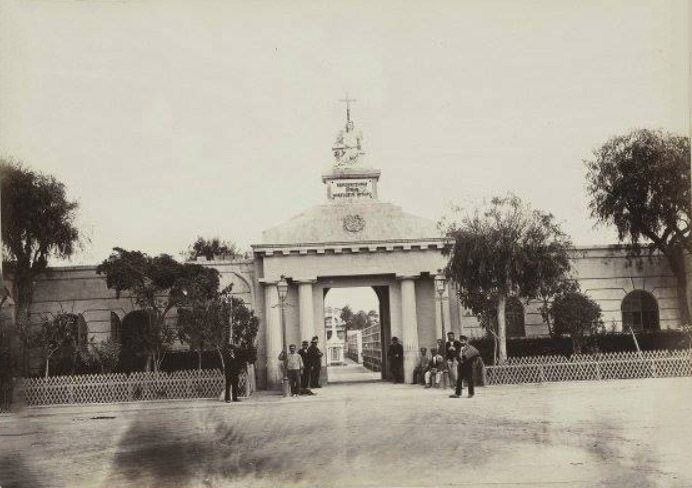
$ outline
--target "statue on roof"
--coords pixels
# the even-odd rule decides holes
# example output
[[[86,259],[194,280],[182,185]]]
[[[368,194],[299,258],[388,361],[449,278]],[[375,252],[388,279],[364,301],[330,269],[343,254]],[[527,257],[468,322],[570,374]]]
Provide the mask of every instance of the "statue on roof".
[[[356,129],[350,115],[350,103],[355,101],[347,96],[343,101],[347,103],[347,119],[345,127],[338,133],[336,141],[332,149],[335,157],[337,167],[346,167],[353,166],[361,162],[362,158],[365,153],[362,149],[362,133]]]

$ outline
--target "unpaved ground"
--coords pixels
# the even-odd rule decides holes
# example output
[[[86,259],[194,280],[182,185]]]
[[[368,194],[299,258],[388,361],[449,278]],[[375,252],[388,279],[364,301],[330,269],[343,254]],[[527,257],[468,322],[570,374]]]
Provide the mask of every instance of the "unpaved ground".
[[[328,377],[330,383],[357,382],[366,381],[376,381],[381,380],[382,376],[380,372],[374,372],[367,369],[363,366],[346,357],[345,360],[345,364],[337,366],[328,366]]]
[[[692,379],[686,378],[535,385],[497,386],[481,388],[475,398],[449,399],[447,391],[384,383],[344,384],[320,389],[316,397],[285,398],[264,394],[237,405],[203,401],[33,409],[23,419],[0,418],[0,486],[44,487],[53,486],[143,487],[194,486],[206,487],[301,486],[330,487],[371,486],[407,487],[418,486],[539,486],[692,487]]]

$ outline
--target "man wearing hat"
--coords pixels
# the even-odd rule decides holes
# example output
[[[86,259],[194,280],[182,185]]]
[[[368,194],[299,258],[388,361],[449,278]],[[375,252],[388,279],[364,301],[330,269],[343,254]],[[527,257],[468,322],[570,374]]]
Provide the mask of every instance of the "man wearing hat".
[[[468,398],[472,398],[474,395],[474,379],[473,375],[474,363],[480,360],[480,352],[474,347],[468,344],[468,340],[467,337],[462,335],[458,338],[461,345],[461,349],[458,354],[457,358],[458,364],[455,394],[449,396],[455,398],[461,397],[463,385],[463,380],[466,380],[468,387]]]
[[[309,363],[308,363],[310,370],[310,387],[315,388],[321,388],[319,381],[322,363],[321,357],[322,359],[323,354],[318,347],[318,336],[314,336],[308,349],[307,352]]]
[[[224,399],[227,403],[231,401],[231,389],[232,391],[232,402],[240,402],[238,397],[239,389],[239,376],[246,363],[240,359],[240,352],[236,346],[231,343],[224,348],[224,360],[225,386]]]
[[[394,383],[400,383],[404,381],[403,374],[403,363],[404,355],[403,346],[398,341],[397,337],[391,337],[391,343],[388,348],[387,357],[390,363],[391,373]]]
[[[303,361],[304,366],[303,373],[301,377],[301,390],[304,391],[310,388],[311,369],[309,359],[309,355],[308,351],[309,347],[309,343],[306,339],[302,341],[302,346],[298,353],[301,357]]]
[[[451,388],[455,385],[457,377],[458,377],[457,372],[459,365],[458,358],[461,348],[461,344],[459,340],[455,340],[455,336],[454,332],[450,331],[447,334],[447,340],[445,343],[444,353],[441,349],[439,354],[444,354],[447,364],[447,369],[449,377],[449,384]]]

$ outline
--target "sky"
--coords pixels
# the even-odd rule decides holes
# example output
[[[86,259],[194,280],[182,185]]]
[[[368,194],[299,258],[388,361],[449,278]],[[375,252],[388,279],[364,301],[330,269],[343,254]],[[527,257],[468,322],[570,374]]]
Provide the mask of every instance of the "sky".
[[[373,289],[369,287],[357,287],[353,288],[331,288],[325,298],[325,310],[329,307],[342,308],[348,304],[354,312],[363,311],[368,312],[372,310],[379,312],[379,301]]]
[[[513,192],[538,208],[552,212],[577,245],[615,243],[613,230],[596,226],[589,214],[583,161],[608,138],[644,126],[688,134],[688,9],[686,1],[399,1],[357,2],[145,0],[134,1],[0,0],[0,156],[14,158],[65,183],[70,197],[80,202],[77,224],[86,239],[69,264],[95,264],[106,258],[114,246],[177,255],[199,236],[217,236],[246,248],[261,241],[261,232],[327,200],[319,174],[332,160],[331,147],[345,120],[344,94],[356,98],[351,115],[364,135],[368,163],[383,170],[378,189],[380,200],[400,205],[408,212],[438,221],[454,203],[469,209],[496,195]]]

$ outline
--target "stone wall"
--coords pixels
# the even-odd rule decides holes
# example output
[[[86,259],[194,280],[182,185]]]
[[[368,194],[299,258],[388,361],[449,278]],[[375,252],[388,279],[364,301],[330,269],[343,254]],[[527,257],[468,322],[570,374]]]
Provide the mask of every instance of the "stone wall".
[[[658,301],[661,329],[676,328],[680,326],[675,278],[662,255],[644,259],[638,264],[628,262],[623,251],[613,247],[580,248],[572,253],[574,277],[580,282],[581,288],[602,306],[606,327],[621,330],[620,306],[627,293],[636,289],[649,291]],[[38,318],[46,314],[64,311],[83,315],[89,327],[90,335],[98,340],[107,338],[111,330],[111,311],[121,319],[136,306],[126,293],[118,299],[113,291],[106,288],[104,277],[96,274],[94,266],[53,267],[37,281],[31,311]],[[264,315],[259,284],[256,278],[256,263],[252,260],[200,262],[220,270],[222,288],[233,282],[233,295],[242,299],[261,317]],[[433,326],[439,305],[435,300],[432,277],[426,275],[416,280],[417,315],[420,345],[433,344],[436,333]],[[454,286],[450,286],[450,300],[445,311],[445,329],[472,336],[482,335],[477,319],[459,304]],[[547,326],[543,321],[538,310],[540,302],[529,302],[525,307],[525,326],[527,337],[548,334]],[[368,276],[340,280],[340,286],[366,285],[371,283]],[[319,316],[322,290],[328,283],[315,288],[315,316]],[[297,323],[297,307],[289,307],[286,311],[287,323]],[[300,341],[296,327],[288,327],[288,341]],[[396,320],[398,313],[393,311],[392,332],[400,334]],[[297,302],[297,291],[290,290],[289,303]],[[398,306],[399,295],[393,290],[392,306]],[[395,280],[384,280],[383,283],[394,285]],[[388,260],[390,265],[396,265],[398,260]],[[311,256],[308,261],[319,259],[318,256]],[[364,256],[352,256],[356,260]]]
[[[582,290],[600,305],[607,330],[622,331],[621,304],[626,295],[635,290],[643,290],[648,292],[657,300],[661,329],[672,329],[680,327],[680,316],[677,303],[677,293],[676,280],[663,256],[658,255],[635,262],[629,262],[623,249],[613,246],[604,247],[578,248],[571,253],[572,275],[578,282]],[[548,327],[541,317],[539,310],[541,303],[537,301],[524,302],[526,336],[539,336],[548,334]],[[483,334],[476,318],[453,298],[453,320],[460,320],[465,335],[477,337]],[[459,318],[454,317],[456,313],[460,314]]]
[[[661,329],[677,328],[681,325],[677,299],[676,280],[663,256],[656,255],[650,259],[645,258],[636,263],[629,263],[623,250],[613,247],[601,247],[577,250],[572,255],[572,262],[575,276],[584,291],[602,306],[604,323],[615,330],[621,330],[622,324],[620,308],[622,301],[629,292],[636,290],[643,290],[651,293],[658,303]],[[534,314],[531,322],[543,332],[547,332],[543,325],[537,325],[541,317]],[[527,330],[529,321],[527,316]]]
[[[258,381],[261,389],[265,386],[267,366],[267,313],[278,313],[273,304],[266,305],[265,287],[261,283],[268,275],[275,277],[285,274],[293,280],[314,276],[311,302],[315,319],[314,333],[320,337],[320,344],[326,345],[326,338],[319,318],[324,316],[324,292],[328,287],[387,286],[390,310],[388,336],[382,339],[386,343],[391,336],[402,336],[402,298],[399,274],[410,273],[415,282],[416,314],[419,346],[431,347],[441,330],[439,303],[436,298],[433,280],[434,270],[444,265],[445,259],[440,250],[430,247],[415,249],[369,249],[362,252],[324,253],[277,253],[252,260],[200,262],[220,270],[222,288],[233,282],[233,295],[240,298],[252,308],[260,319],[258,338]],[[635,289],[645,290],[654,296],[659,306],[661,329],[680,327],[675,279],[662,256],[644,260],[638,265],[628,262],[622,250],[614,247],[594,247],[574,250],[572,255],[574,275],[583,290],[601,305],[607,327],[616,331],[622,328],[620,306],[625,295]],[[98,340],[107,338],[111,332],[111,312],[121,319],[136,306],[126,293],[118,299],[105,285],[105,278],[96,274],[94,265],[53,268],[37,281],[32,311],[37,318],[61,310],[83,315],[89,328],[89,334]],[[475,337],[483,335],[477,319],[460,305],[454,285],[450,284],[443,306],[445,329]],[[291,281],[285,312],[287,340],[297,344],[301,342],[298,285]],[[548,330],[538,311],[539,302],[524,304],[526,336],[546,335]],[[175,321],[175,312],[169,319]]]
[[[34,321],[39,322],[44,318],[61,311],[82,315],[87,323],[90,337],[98,341],[107,339],[111,333],[111,313],[116,314],[121,321],[126,314],[136,309],[135,301],[125,292],[117,299],[115,292],[106,287],[105,277],[97,274],[95,266],[51,267],[44,275],[40,276],[35,285],[34,298],[31,308],[31,313]],[[255,301],[256,283],[252,259],[238,261],[217,261],[213,262],[199,261],[199,264],[212,266],[219,270],[221,288],[233,283],[232,295],[241,299],[252,308]],[[177,316],[174,309],[167,320],[174,324]]]

